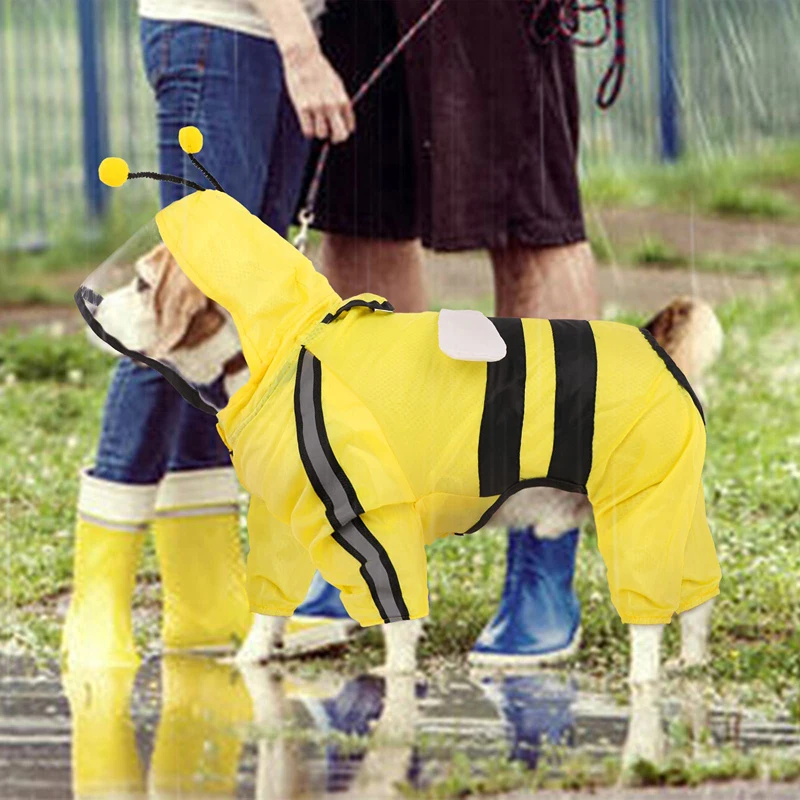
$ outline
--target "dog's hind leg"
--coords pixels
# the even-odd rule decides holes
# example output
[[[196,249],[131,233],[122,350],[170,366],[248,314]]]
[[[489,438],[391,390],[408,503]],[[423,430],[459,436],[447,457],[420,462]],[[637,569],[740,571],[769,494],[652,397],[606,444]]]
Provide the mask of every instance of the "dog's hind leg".
[[[708,656],[708,644],[714,600],[713,598],[704,603],[680,614],[681,634],[681,648],[680,659],[681,665],[686,667],[703,665],[706,661]]]
[[[631,640],[631,659],[629,679],[631,694],[631,708],[628,732],[623,754],[623,767],[628,768],[640,760],[646,760],[657,765],[664,757],[664,739],[661,706],[661,687],[660,683],[662,624],[646,625],[629,624]]]

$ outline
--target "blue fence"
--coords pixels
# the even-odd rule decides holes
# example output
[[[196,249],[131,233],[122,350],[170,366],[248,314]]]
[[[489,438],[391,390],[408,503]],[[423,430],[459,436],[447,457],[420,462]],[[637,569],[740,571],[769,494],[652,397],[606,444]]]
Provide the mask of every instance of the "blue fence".
[[[0,0],[0,248],[37,249],[55,238],[63,226],[85,225],[105,210],[106,194],[94,178],[97,159],[111,152],[142,168],[156,164],[153,100],[141,68],[135,0]],[[598,50],[580,50],[578,62],[582,101],[582,150],[584,159],[639,161],[676,156],[679,148],[702,155],[719,151],[748,151],[765,141],[797,137],[800,130],[800,61],[800,3],[795,0],[641,0],[627,5],[628,66],[624,91],[610,112],[600,112],[591,101],[610,57],[610,45]],[[136,192],[152,192],[152,188],[136,187]]]

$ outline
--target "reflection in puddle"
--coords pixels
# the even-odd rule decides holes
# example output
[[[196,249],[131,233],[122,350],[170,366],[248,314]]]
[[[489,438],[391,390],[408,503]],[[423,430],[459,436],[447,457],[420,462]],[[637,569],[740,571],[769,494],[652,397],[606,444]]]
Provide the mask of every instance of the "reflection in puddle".
[[[159,662],[148,662],[139,671],[120,669],[71,673],[63,678],[20,661],[0,660],[0,773],[4,774],[0,797],[65,798],[71,789],[78,798],[254,798],[258,800],[287,800],[335,794],[343,798],[396,797],[398,781],[421,787],[442,774],[457,753],[471,760],[502,755],[534,769],[550,744],[577,749],[595,759],[618,753],[627,730],[627,711],[603,697],[585,694],[569,676],[541,673],[523,676],[471,677],[460,671],[434,680],[415,677],[342,676],[331,672],[309,678],[277,667],[239,670],[226,664],[199,657],[168,656]],[[796,726],[702,712],[698,694],[688,710],[709,727],[716,743],[734,738],[744,748],[760,745],[796,746],[800,740]],[[665,716],[672,719],[681,711],[679,703],[667,703]]]

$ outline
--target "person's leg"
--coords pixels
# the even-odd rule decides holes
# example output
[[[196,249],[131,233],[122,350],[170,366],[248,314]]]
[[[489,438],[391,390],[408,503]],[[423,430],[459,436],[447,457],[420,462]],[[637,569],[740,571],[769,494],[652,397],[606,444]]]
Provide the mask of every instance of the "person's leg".
[[[214,427],[208,425],[205,414],[183,402],[179,416],[177,439],[167,474],[159,486],[153,528],[162,584],[163,603],[162,640],[166,650],[199,649],[224,649],[238,646],[245,638],[252,622],[245,588],[244,563],[240,538],[239,509],[239,486],[226,449]]]
[[[506,580],[497,613],[483,631],[470,655],[471,662],[477,664],[543,664],[561,660],[574,652],[579,642],[580,607],[572,585],[579,533],[571,519],[560,533],[548,532],[547,536],[538,536],[534,527],[509,532]],[[594,262],[588,242],[536,249],[515,243],[491,253],[494,269],[496,315],[500,317],[532,317],[566,319],[594,319],[599,315]],[[542,492],[542,502],[548,502],[549,493]]]
[[[215,29],[186,26],[186,30],[176,30],[172,42],[174,81],[202,60],[202,91],[193,107],[187,108],[170,88],[170,81],[160,80],[161,140],[172,145],[166,156],[177,163],[163,171],[180,174],[185,158],[177,143],[180,126],[194,124],[204,132],[203,163],[231,195],[280,233],[285,233],[297,197],[308,149],[285,92],[280,55],[274,42]],[[163,640],[169,648],[220,647],[244,640],[251,623],[239,533],[238,486],[226,449],[216,431],[214,419],[185,404],[179,415],[175,445],[159,498],[154,528],[165,597]]]
[[[494,270],[496,315],[502,317],[531,317],[555,319],[597,319],[599,312],[595,265],[590,246],[586,241],[572,244],[537,248],[512,243],[509,247],[495,250],[491,254]]]
[[[580,606],[572,586],[579,532],[571,518],[561,532],[538,536],[534,527],[509,532],[506,580],[497,613],[484,629],[470,655],[470,662],[477,664],[546,664],[566,658],[575,651],[580,639]],[[596,318],[598,312],[594,262],[588,243],[580,243],[537,249],[516,244],[491,252],[494,269],[496,314],[500,317]],[[549,493],[541,492],[542,502],[548,502]]]
[[[355,237],[338,234],[325,234],[322,245],[322,263],[324,272],[336,292],[345,299],[367,291],[389,299],[397,311],[410,313],[428,310],[425,282],[422,246],[418,239],[401,241]]]
[[[129,666],[138,663],[132,634],[131,605],[137,566],[145,531],[154,514],[158,482],[165,473],[180,397],[159,374],[125,359],[117,367],[107,395],[95,465],[82,474],[78,500],[72,597],[62,636],[62,655],[66,667],[107,666]]]

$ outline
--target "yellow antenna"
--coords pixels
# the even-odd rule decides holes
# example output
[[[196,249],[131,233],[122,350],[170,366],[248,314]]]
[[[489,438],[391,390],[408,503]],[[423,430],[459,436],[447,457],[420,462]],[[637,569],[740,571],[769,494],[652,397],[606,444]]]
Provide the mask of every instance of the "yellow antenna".
[[[125,160],[117,157],[108,157],[103,160],[98,169],[98,174],[101,182],[110,187],[120,187],[129,179],[147,178],[180,184],[199,191],[206,191],[205,187],[195,182],[181,177],[154,172],[139,172],[131,173]],[[182,149],[188,156],[197,169],[209,180],[217,191],[224,191],[219,183],[197,159],[194,154],[201,151],[203,144],[203,136],[199,129],[193,126],[186,126],[179,131],[179,143]]]

